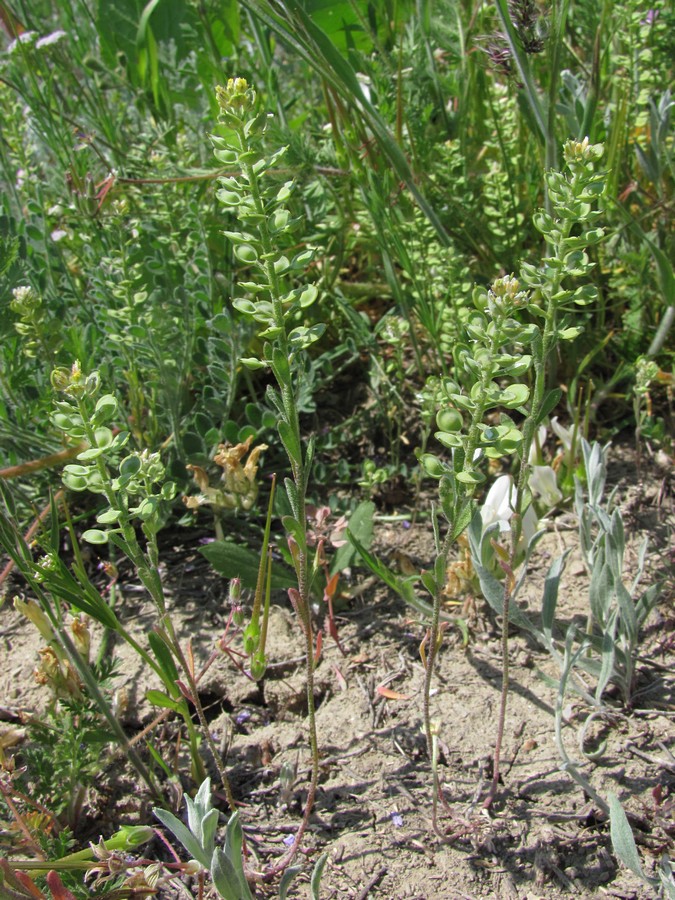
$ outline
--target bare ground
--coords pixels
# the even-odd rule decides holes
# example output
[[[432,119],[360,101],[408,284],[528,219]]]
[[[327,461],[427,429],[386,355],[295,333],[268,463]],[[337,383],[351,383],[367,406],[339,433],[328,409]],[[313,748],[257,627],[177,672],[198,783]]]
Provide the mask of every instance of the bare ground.
[[[557,673],[549,656],[518,633],[510,641],[511,686],[503,752],[503,785],[489,813],[482,806],[490,779],[501,682],[500,631],[480,597],[467,599],[462,611],[471,629],[466,647],[457,628],[448,631],[439,657],[431,713],[438,725],[443,802],[433,831],[431,774],[422,727],[423,670],[418,649],[425,633],[417,615],[383,587],[374,584],[338,613],[339,636],[345,655],[328,639],[316,675],[317,718],[322,756],[320,789],[305,848],[307,869],[321,850],[330,854],[322,882],[321,899],[407,898],[411,900],[502,898],[506,900],[572,897],[648,898],[655,895],[614,859],[607,823],[592,802],[562,769],[553,731],[554,690],[544,679]],[[586,736],[607,746],[600,759],[580,766],[600,795],[615,791],[631,814],[645,869],[650,872],[662,851],[673,853],[675,830],[674,694],[675,621],[672,572],[673,501],[668,471],[651,465],[638,483],[630,452],[617,455],[609,477],[616,482],[630,540],[629,567],[644,534],[650,535],[649,577],[664,580],[662,599],[643,636],[633,706],[627,710],[615,699],[614,714],[596,721]],[[215,741],[222,747],[244,822],[254,866],[281,856],[300,818],[308,765],[301,633],[282,597],[271,615],[268,674],[260,685],[248,681],[221,655],[201,683],[201,696]],[[184,536],[166,550],[169,601],[182,639],[192,638],[197,659],[206,660],[224,629],[227,588]],[[40,640],[7,603],[0,614],[0,707],[10,712],[38,710],[46,700],[31,679]],[[149,818],[149,802],[128,773],[118,773],[118,763],[103,769],[99,786],[89,792],[79,829],[84,839]],[[576,542],[573,518],[569,512],[551,521],[522,598],[532,616],[540,609],[543,577],[553,557]],[[384,522],[376,532],[376,551],[424,567],[432,557],[429,528]],[[130,734],[138,733],[154,717],[143,696],[153,681],[123,646],[116,646],[128,701],[125,722]],[[559,600],[560,635],[569,621],[586,615],[587,579],[577,551],[571,551]],[[153,624],[153,611],[131,581],[121,585],[124,618],[141,639]],[[589,710],[571,694],[566,701],[564,740],[569,756],[583,762],[577,740]],[[297,766],[297,784],[283,804],[278,775],[285,762]],[[166,721],[152,732],[157,745],[171,747],[178,729]],[[308,881],[300,879],[289,897],[309,897]],[[352,588],[367,577],[357,569]]]

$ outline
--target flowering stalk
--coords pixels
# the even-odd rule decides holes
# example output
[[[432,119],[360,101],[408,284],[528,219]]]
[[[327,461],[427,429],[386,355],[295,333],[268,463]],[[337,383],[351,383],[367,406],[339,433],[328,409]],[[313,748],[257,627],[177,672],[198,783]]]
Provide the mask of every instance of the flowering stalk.
[[[285,152],[285,147],[267,155],[262,147],[269,116],[256,112],[256,95],[244,79],[229,79],[226,87],[216,88],[221,113],[220,120],[227,130],[227,137],[213,136],[216,158],[223,163],[240,170],[240,175],[221,178],[217,199],[237,216],[243,230],[224,232],[233,244],[237,259],[254,272],[254,280],[239,282],[246,295],[233,301],[234,308],[260,325],[259,336],[265,341],[260,358],[241,360],[249,368],[271,368],[279,390],[268,389],[268,396],[278,411],[278,431],[290,463],[292,478],[284,480],[292,515],[283,518],[297,580],[297,589],[289,589],[289,596],[299,619],[306,645],[306,673],[309,734],[312,768],[304,815],[292,846],[279,864],[264,877],[270,878],[287,867],[297,852],[309,819],[317,787],[319,761],[314,702],[314,637],[310,608],[311,568],[307,537],[306,490],[313,453],[313,442],[303,451],[296,394],[297,386],[295,376],[299,354],[322,335],[325,326],[294,326],[294,316],[317,300],[318,292],[314,285],[291,286],[290,279],[304,275],[313,255],[311,250],[303,250],[289,258],[281,247],[290,245],[290,235],[298,223],[285,204],[292,194],[293,185],[288,181],[280,187],[267,182],[265,175]]]
[[[165,481],[165,470],[158,454],[131,453],[118,463],[118,476],[114,477],[109,466],[129,441],[129,433],[121,431],[115,434],[108,424],[117,415],[118,403],[113,395],[99,396],[100,380],[97,371],[85,376],[77,362],[71,369],[59,368],[52,373],[52,385],[66,397],[57,403],[52,419],[55,426],[72,438],[86,441],[89,446],[77,455],[78,462],[64,467],[63,480],[69,489],[102,494],[109,505],[97,515],[97,523],[106,527],[89,529],[81,535],[87,542],[100,545],[111,542],[121,550],[131,562],[160,614],[159,623],[148,637],[155,660],[139,645],[116,620],[115,629],[154,670],[160,677],[166,690],[168,705],[180,712],[187,729],[194,775],[197,780],[205,773],[200,756],[198,736],[187,705],[177,685],[178,675],[173,659],[190,675],[188,664],[180,649],[172,620],[167,610],[159,568],[159,553],[157,534],[163,519],[163,504],[172,500],[176,489],[174,483]],[[145,550],[141,547],[133,523],[139,519],[146,542]],[[193,690],[195,705],[200,702]]]
[[[514,584],[513,574],[521,536],[524,510],[528,502],[527,483],[531,468],[529,458],[537,428],[559,399],[559,389],[546,393],[547,363],[558,342],[574,339],[583,329],[566,324],[564,313],[570,303],[583,306],[596,301],[596,289],[589,284],[573,289],[564,289],[563,284],[567,278],[587,275],[593,267],[585,250],[603,237],[603,229],[589,227],[602,213],[591,208],[604,188],[603,174],[594,172],[594,164],[602,155],[603,145],[592,145],[586,137],[582,142],[568,141],[564,148],[564,156],[570,175],[552,171],[546,174],[547,196],[552,214],[540,210],[533,220],[547,241],[551,254],[544,258],[539,269],[523,262],[520,275],[533,292],[528,310],[544,320],[543,328],[533,333],[533,365],[535,376],[529,412],[523,425],[523,438],[518,475],[509,560],[502,563],[505,572],[502,621],[502,684],[491,788],[484,802],[486,808],[490,806],[498,790],[501,747],[505,722],[509,683],[508,628],[511,597]],[[580,225],[583,230],[579,236],[571,235]]]
[[[443,512],[450,525],[437,557],[433,578],[423,579],[434,600],[425,671],[424,700],[424,717],[428,751],[432,759],[434,738],[429,706],[434,665],[440,642],[440,610],[450,547],[467,526],[475,509],[474,493],[485,478],[479,467],[481,457],[497,458],[517,452],[523,437],[511,419],[504,414],[497,426],[485,424],[485,415],[490,409],[519,407],[528,400],[529,390],[522,383],[501,387],[501,379],[524,374],[530,367],[532,357],[514,352],[513,343],[524,343],[531,337],[533,326],[520,324],[514,317],[527,299],[515,278],[505,277],[496,281],[488,292],[477,290],[473,295],[477,310],[467,322],[469,343],[456,347],[456,368],[475,382],[469,393],[462,392],[455,382],[445,379],[436,400],[449,404],[438,413],[436,438],[453,451],[452,464],[447,463],[430,454],[422,454],[421,462],[428,473],[440,478],[439,490]],[[464,418],[468,414],[468,427],[464,428]]]
[[[528,485],[531,452],[537,430],[561,398],[561,390],[546,391],[547,362],[560,341],[575,339],[582,329],[568,324],[567,313],[570,307],[594,302],[596,290],[589,284],[574,288],[565,287],[566,278],[584,276],[593,268],[585,249],[602,238],[602,229],[591,227],[600,214],[592,208],[604,187],[603,176],[594,172],[594,164],[602,153],[602,146],[569,140],[563,151],[570,175],[552,171],[545,176],[550,213],[540,209],[533,221],[546,239],[548,254],[538,267],[523,262],[520,281],[511,275],[497,280],[487,292],[478,288],[473,295],[477,310],[466,323],[467,342],[455,348],[455,369],[472,387],[462,392],[455,382],[445,379],[436,390],[436,402],[442,407],[436,419],[439,430],[435,437],[453,452],[451,463],[428,453],[419,457],[427,473],[438,478],[441,507],[450,527],[442,544],[437,538],[438,554],[433,575],[425,574],[422,580],[434,599],[425,682],[424,713],[429,756],[433,756],[433,737],[429,709],[430,688],[436,651],[440,641],[440,606],[449,549],[453,541],[465,530],[475,512],[474,492],[485,479],[479,467],[482,457],[494,459],[515,454],[519,460],[515,491],[507,490],[512,507],[510,552],[498,544],[491,535],[492,529],[484,529],[485,552],[495,558],[505,574],[501,607],[503,668],[502,687],[492,784],[484,806],[489,806],[496,795],[509,683],[508,652],[508,626],[515,571],[520,552],[524,518],[531,500]],[[492,409],[516,409],[526,417],[520,428],[502,411],[498,425],[485,424],[485,414]],[[531,368],[534,373],[532,390],[522,383],[509,383],[509,379],[523,376]],[[523,326],[518,319],[521,309],[542,322]],[[528,355],[521,351],[525,344],[532,350]],[[482,557],[484,549],[481,545],[476,552]],[[482,559],[473,559],[479,570]]]

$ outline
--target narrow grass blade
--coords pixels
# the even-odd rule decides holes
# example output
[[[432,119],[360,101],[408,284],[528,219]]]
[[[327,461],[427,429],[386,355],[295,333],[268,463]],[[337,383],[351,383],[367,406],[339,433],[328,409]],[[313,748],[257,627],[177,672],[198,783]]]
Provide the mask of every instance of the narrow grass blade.
[[[437,233],[442,244],[448,246],[449,238],[441,221],[433,208],[420,191],[405,156],[383,118],[366,97],[351,64],[341,54],[324,31],[316,25],[299,3],[264,2],[264,0],[243,0],[243,6],[256,15],[321,76],[330,87],[352,107],[356,106],[359,116],[371,130],[381,151],[388,160],[398,177],[405,185]]]

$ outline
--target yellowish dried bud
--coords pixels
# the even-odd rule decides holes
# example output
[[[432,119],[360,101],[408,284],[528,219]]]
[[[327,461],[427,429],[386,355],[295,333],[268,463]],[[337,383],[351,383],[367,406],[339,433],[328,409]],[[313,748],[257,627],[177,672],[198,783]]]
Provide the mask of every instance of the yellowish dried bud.
[[[82,617],[73,619],[71,626],[71,630],[73,634],[74,643],[76,648],[84,660],[89,661],[91,638],[86,620],[83,615]]]
[[[14,597],[14,608],[26,617],[38,630],[43,639],[50,644],[55,638],[55,633],[50,621],[42,609],[36,601],[30,599],[25,601],[18,597]]]

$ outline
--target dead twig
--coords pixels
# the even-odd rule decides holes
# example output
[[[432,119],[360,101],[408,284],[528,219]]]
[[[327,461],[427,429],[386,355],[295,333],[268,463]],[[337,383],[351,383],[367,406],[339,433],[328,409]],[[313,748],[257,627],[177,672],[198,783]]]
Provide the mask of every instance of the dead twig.
[[[384,865],[370,880],[363,890],[358,894],[355,900],[367,900],[369,893],[388,872],[388,868]]]

